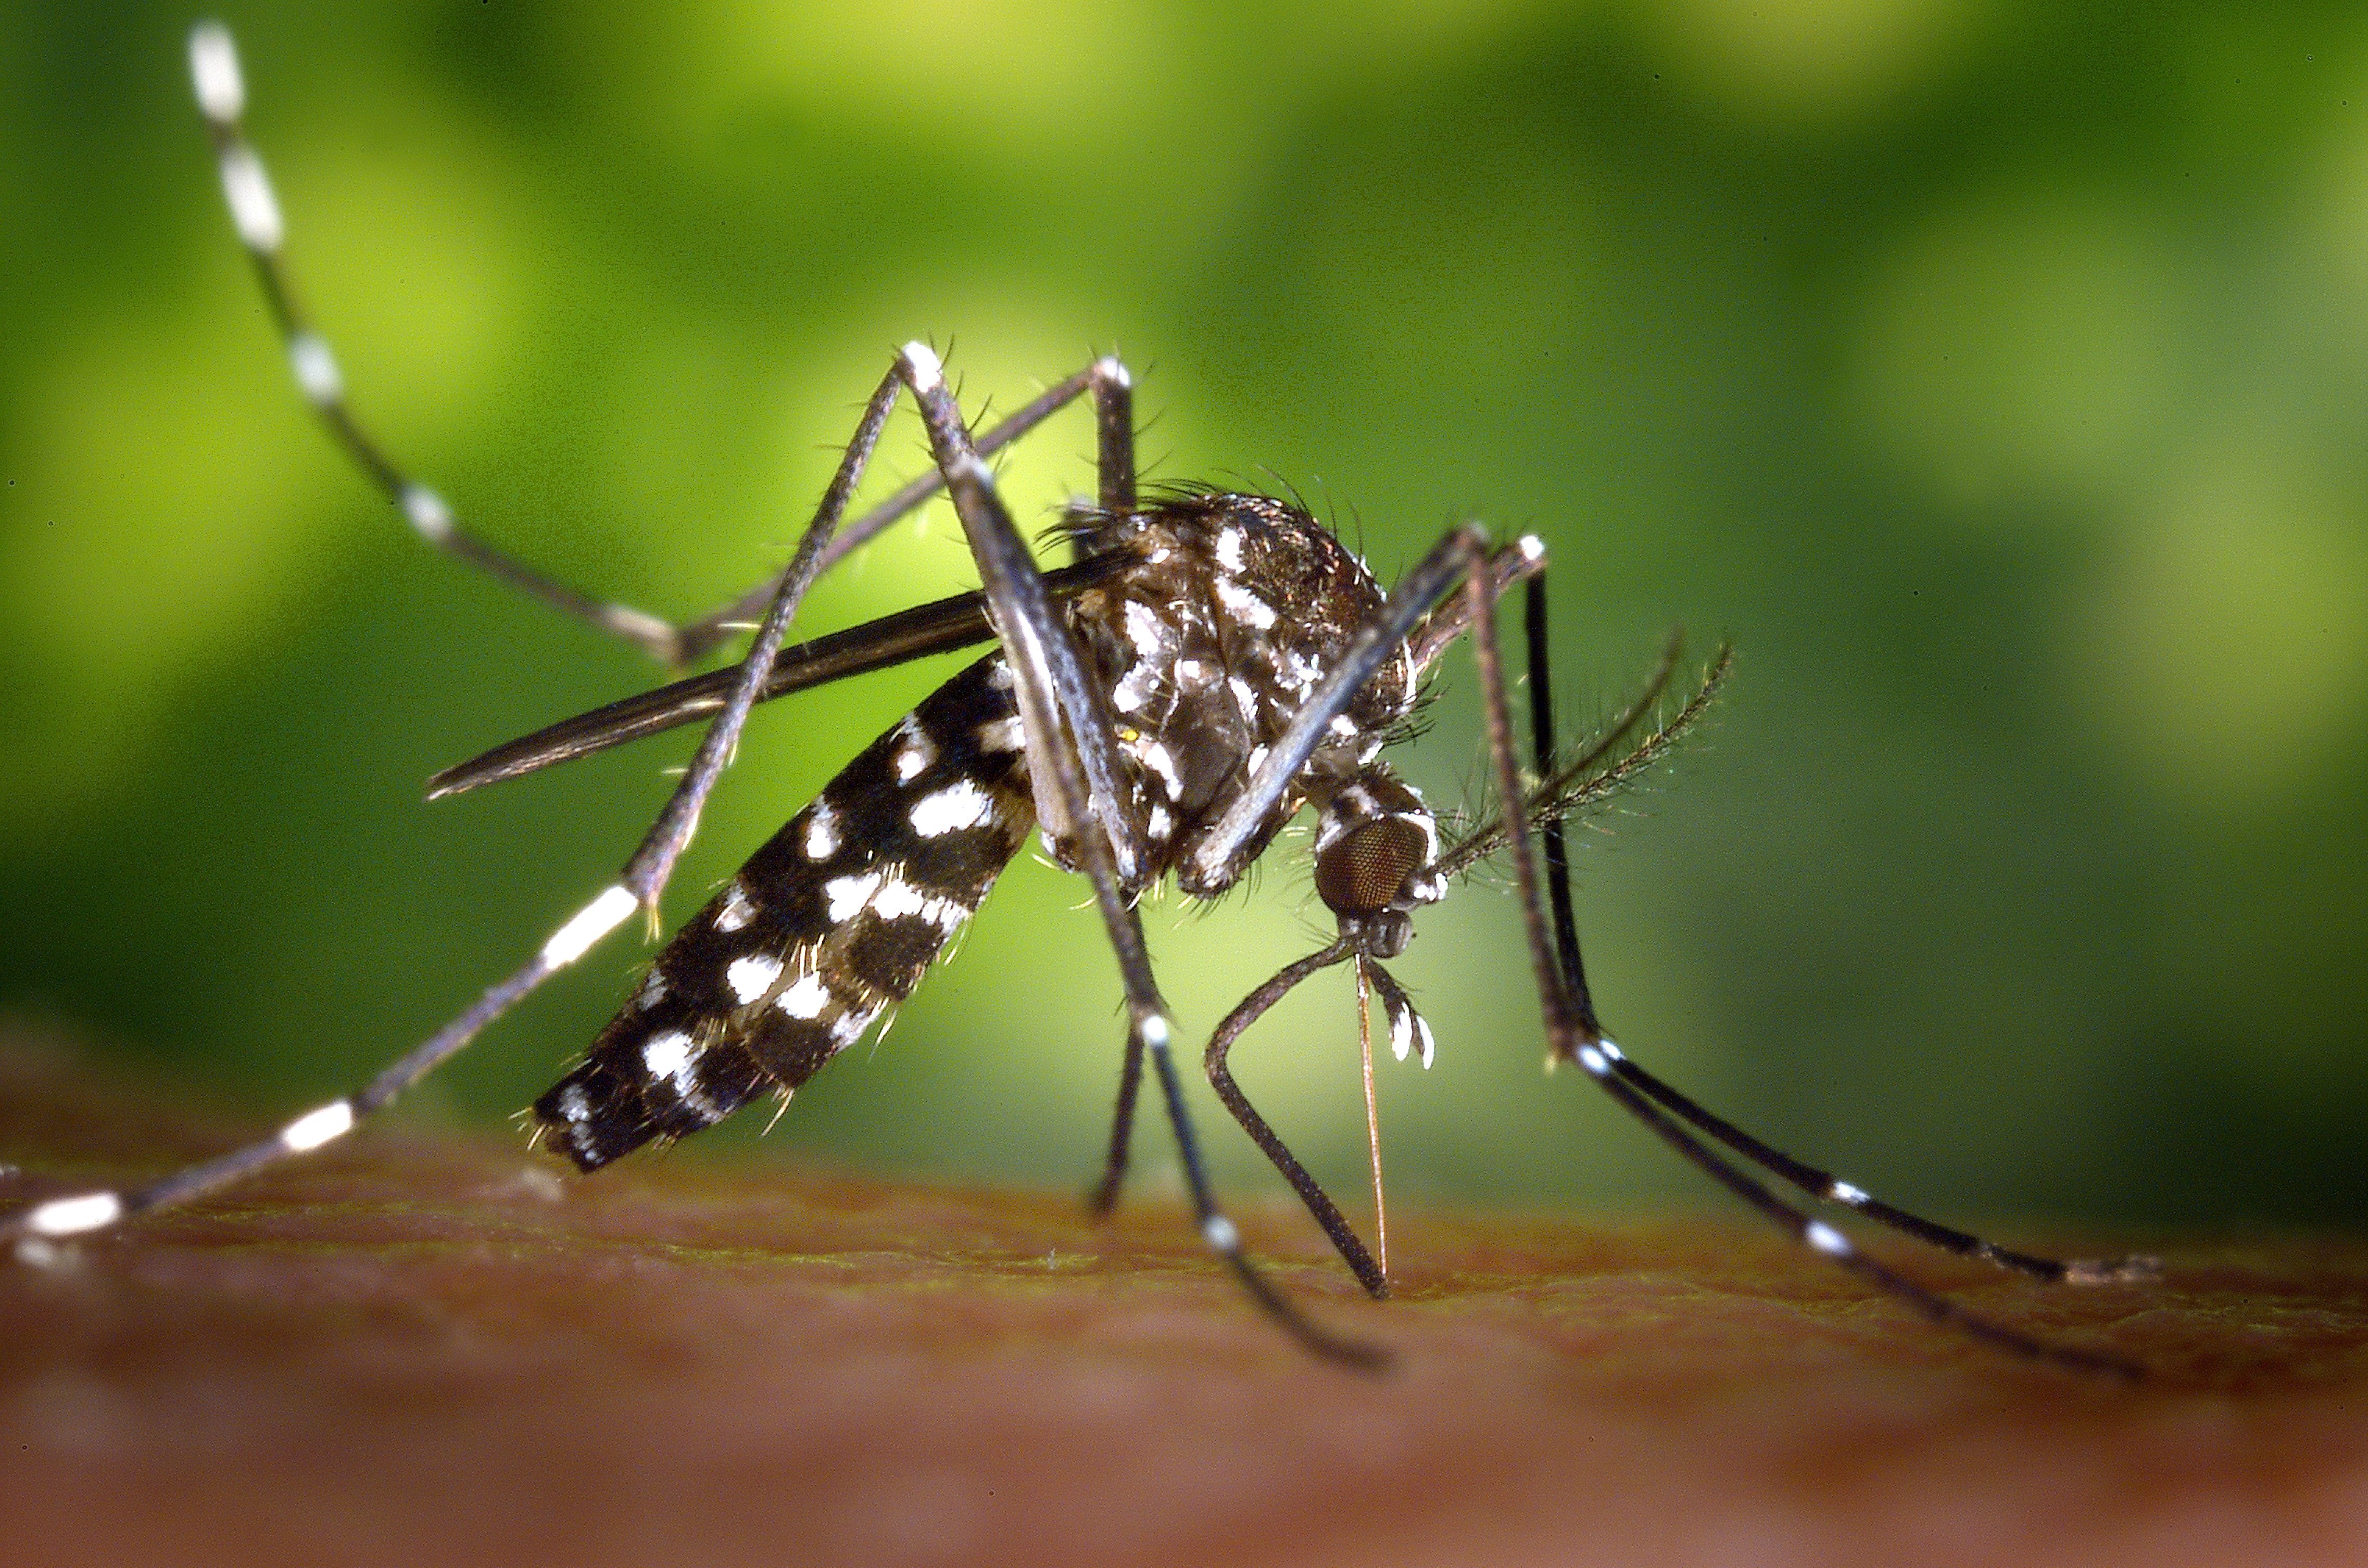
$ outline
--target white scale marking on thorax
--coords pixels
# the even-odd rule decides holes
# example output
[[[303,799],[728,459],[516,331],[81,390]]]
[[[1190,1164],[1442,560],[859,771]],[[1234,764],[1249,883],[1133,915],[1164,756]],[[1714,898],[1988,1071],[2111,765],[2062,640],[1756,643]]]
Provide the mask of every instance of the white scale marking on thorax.
[[[1215,584],[1215,594],[1221,603],[1253,629],[1265,630],[1272,627],[1278,618],[1273,608],[1254,593],[1229,579],[1220,577]]]

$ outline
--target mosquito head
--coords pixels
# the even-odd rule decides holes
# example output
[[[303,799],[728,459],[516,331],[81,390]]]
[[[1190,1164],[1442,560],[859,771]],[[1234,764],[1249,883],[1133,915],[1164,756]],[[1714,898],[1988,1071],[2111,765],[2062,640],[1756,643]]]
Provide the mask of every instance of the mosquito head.
[[[1315,886],[1338,920],[1343,937],[1367,956],[1387,960],[1403,952],[1412,937],[1411,910],[1440,898],[1444,885],[1435,869],[1439,840],[1434,818],[1417,793],[1385,768],[1369,767],[1323,803],[1315,845]]]

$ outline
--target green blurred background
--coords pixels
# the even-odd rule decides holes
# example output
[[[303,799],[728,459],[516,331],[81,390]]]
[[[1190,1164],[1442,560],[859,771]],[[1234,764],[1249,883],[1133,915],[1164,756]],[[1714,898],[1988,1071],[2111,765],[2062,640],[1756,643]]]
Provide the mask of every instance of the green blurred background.
[[[1584,839],[1581,914],[1602,1009],[1632,1052],[1778,1142],[1897,1199],[1959,1216],[2357,1224],[2368,1196],[2361,916],[2368,864],[2368,16],[2356,4],[2077,5],[2016,0],[1223,3],[233,4],[257,137],[290,220],[290,256],[368,422],[483,534],[588,588],[673,614],[698,611],[781,560],[893,346],[916,335],[951,346],[969,404],[1008,406],[1111,346],[1136,366],[1156,476],[1298,485],[1394,575],[1454,518],[1543,531],[1554,548],[1564,703],[1581,715],[1615,703],[1674,622],[1741,645],[1732,696],[1703,739]],[[429,809],[429,771],[652,678],[645,663],[423,551],[309,422],[228,229],[184,75],[182,8],[20,3],[0,17],[0,469],[1,1006],[271,1116],[347,1086],[435,1027],[613,874],[689,747],[662,742]],[[1081,1184],[1094,1168],[1119,1054],[1115,979],[1077,884],[1024,862],[880,1046],[860,1046],[803,1093],[768,1143],[880,1167]],[[1444,1199],[1630,1207],[1696,1200],[1701,1183],[1543,1053],[1501,879],[1429,913],[1403,964],[1440,1038],[1437,1068],[1380,1064],[1394,1191]],[[941,661],[763,711],[677,884],[681,913],[948,666]],[[1243,1083],[1347,1199],[1362,1191],[1360,1102],[1346,983],[1329,980],[1241,1047]],[[641,954],[620,937],[434,1081],[411,1114],[497,1120],[541,1088],[607,1017]],[[1150,924],[1189,1037],[1315,934],[1298,863],[1210,914],[1162,903]],[[942,512],[826,585],[807,625],[836,626],[963,585],[967,563]],[[1406,767],[1443,804],[1469,798],[1480,755],[1462,664]],[[1090,432],[1070,415],[1008,465],[1023,518],[1090,487]],[[1204,1094],[1208,1129],[1234,1191],[1277,1186]],[[924,465],[909,422],[884,460],[897,478]],[[745,1155],[764,1113],[697,1142]],[[1174,1179],[1156,1129],[1140,1142],[1148,1181]]]

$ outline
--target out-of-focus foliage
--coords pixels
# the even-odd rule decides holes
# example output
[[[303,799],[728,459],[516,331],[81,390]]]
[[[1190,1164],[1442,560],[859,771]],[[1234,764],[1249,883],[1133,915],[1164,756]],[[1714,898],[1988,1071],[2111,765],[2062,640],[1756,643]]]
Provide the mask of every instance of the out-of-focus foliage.
[[[902,1],[869,6],[685,4],[234,6],[258,138],[290,219],[290,256],[367,420],[484,534],[587,587],[675,614],[697,611],[781,559],[890,348],[915,335],[948,343],[972,407],[1006,406],[1112,345],[1137,366],[1157,476],[1299,486],[1392,573],[1465,514],[1551,540],[1565,708],[1608,708],[1676,621],[1742,646],[1731,699],[1705,739],[1583,842],[1582,920],[1603,1011],[1633,1052],[1781,1142],[1905,1198],[1969,1212],[2356,1221],[2368,1192],[2362,928],[2368,861],[2368,17],[2355,5],[2116,6],[1922,0],[1261,6]],[[612,872],[688,747],[655,744],[432,809],[416,800],[431,769],[651,678],[638,659],[424,552],[307,422],[228,229],[182,75],[183,11],[36,4],[0,17],[0,1001],[274,1107],[344,1086],[440,1022]],[[880,1048],[862,1047],[802,1094],[775,1139],[884,1164],[1080,1181],[1093,1167],[1117,1064],[1116,983],[1077,885],[1023,864]],[[1507,897],[1486,882],[1427,917],[1403,966],[1440,1036],[1436,1070],[1383,1065],[1384,1128],[1399,1190],[1498,1199],[1632,1201],[1696,1187],[1571,1074],[1546,1083]],[[762,713],[677,884],[683,910],[941,671],[916,668]],[[1347,1197],[1363,1137],[1346,984],[1319,984],[1241,1048],[1243,1083]],[[1207,915],[1161,903],[1151,924],[1189,1033],[1314,936],[1295,862]],[[524,1103],[600,1023],[636,959],[620,939],[496,1031],[421,1097],[487,1119]],[[825,587],[810,625],[837,625],[960,585],[967,565],[941,513]],[[1454,669],[1409,770],[1446,803],[1478,777],[1469,675]],[[1008,466],[1025,517],[1090,483],[1088,430],[1072,417]],[[1253,1150],[1212,1124],[1231,1181],[1268,1180]],[[923,460],[905,426],[886,458],[900,476]]]

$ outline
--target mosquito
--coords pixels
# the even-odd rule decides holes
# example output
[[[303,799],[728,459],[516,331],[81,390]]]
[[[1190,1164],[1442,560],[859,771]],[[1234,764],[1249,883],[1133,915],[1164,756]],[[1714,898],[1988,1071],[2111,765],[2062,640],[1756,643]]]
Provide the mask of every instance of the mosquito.
[[[1541,541],[1495,545],[1472,524],[1451,530],[1390,589],[1298,505],[1261,494],[1138,483],[1131,373],[1115,355],[1099,358],[974,438],[932,348],[912,342],[893,357],[786,568],[709,615],[678,625],[556,583],[462,529],[450,506],[399,468],[350,412],[335,357],[300,307],[283,258],[284,218],[244,123],[245,87],[230,33],[206,22],[190,34],[191,72],[234,227],[254,266],[298,387],[338,443],[425,540],[679,670],[757,623],[741,660],[561,722],[435,777],[431,799],[506,779],[682,724],[706,726],[690,765],[620,876],[450,1022],[355,1092],[302,1113],[268,1137],[145,1185],[52,1198],[0,1221],[21,1255],[199,1196],[347,1136],[615,929],[657,903],[756,704],[827,681],[965,645],[994,644],[850,762],[671,937],[579,1063],[532,1105],[535,1134],[589,1173],[645,1144],[689,1136],[761,1096],[787,1097],[908,994],[1032,834],[1058,866],[1086,877],[1119,972],[1127,1019],[1110,1137],[1090,1208],[1109,1211],[1123,1183],[1147,1063],[1203,1239],[1264,1312],[1316,1355],[1371,1369],[1388,1355],[1310,1318],[1252,1263],[1210,1184],[1175,1061],[1176,1025],[1155,976],[1136,906],[1167,880],[1197,901],[1229,891],[1301,812],[1313,813],[1312,881],[1338,936],[1253,990],[1212,1033],[1203,1068],[1221,1102],[1288,1181],[1364,1289],[1386,1296],[1387,1271],[1233,1079],[1230,1049],[1268,1009],[1313,973],[1347,963],[1384,1019],[1395,1055],[1432,1059],[1431,1029],[1385,966],[1412,941],[1414,915],[1492,858],[1511,859],[1550,1062],[1570,1062],[1679,1153],[1802,1243],[1933,1320],[2006,1350],[2081,1369],[2135,1375],[2118,1356],[2041,1341],[1977,1315],[1897,1272],[1713,1146],[1806,1194],[1948,1251],[2044,1280],[2089,1285],[2146,1278],[2151,1260],[2041,1258],[1918,1217],[1758,1141],[1631,1062],[1599,1022],[1579,956],[1564,825],[1665,757],[1716,697],[1731,661],[1723,648],[1680,702],[1667,700],[1679,656],[1675,642],[1637,696],[1570,757],[1560,755],[1551,704]],[[983,587],[793,646],[787,634],[818,574],[942,491],[953,503]],[[1454,642],[1469,640],[1477,671],[1496,809],[1455,836],[1382,755],[1408,733],[1426,678]],[[1081,397],[1095,413],[1098,494],[1064,517],[1071,564],[1043,572],[1000,497],[987,459]],[[909,396],[926,429],[934,468],[850,523],[849,506],[893,409]],[[1529,770],[1518,754],[1498,642],[1497,601],[1518,585],[1523,595],[1531,735]]]

